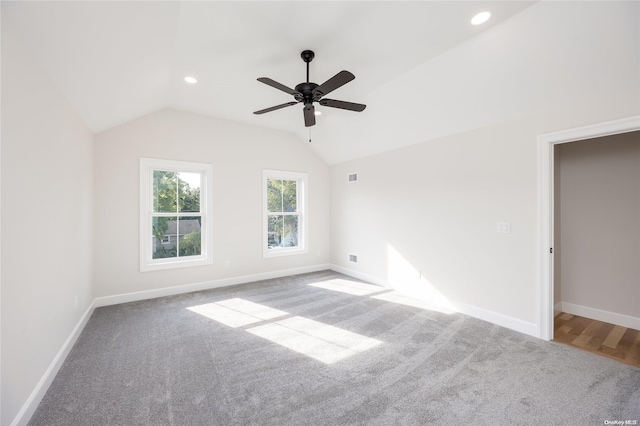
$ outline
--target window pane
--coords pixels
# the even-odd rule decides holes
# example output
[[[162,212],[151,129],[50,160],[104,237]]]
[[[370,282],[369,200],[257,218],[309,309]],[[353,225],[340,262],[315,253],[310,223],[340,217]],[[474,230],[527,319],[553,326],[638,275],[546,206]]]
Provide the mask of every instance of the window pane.
[[[282,180],[267,179],[267,207],[269,212],[281,212],[282,210],[283,197],[282,192]]]
[[[283,212],[297,212],[297,199],[296,201],[297,193],[296,189],[297,187],[297,181],[293,180],[282,180],[283,204]]]
[[[176,237],[177,219],[176,217],[152,217],[152,259],[169,258],[173,258],[177,257],[177,241]]]
[[[169,171],[153,170],[153,212],[177,212],[177,198],[176,193],[177,177],[177,173]]]
[[[200,187],[201,173],[196,173],[178,172],[178,194],[179,212],[200,212]]]
[[[201,216],[193,216],[191,217],[180,217],[178,222],[179,254],[180,257],[189,256],[199,256],[201,253],[202,240],[201,231]]]
[[[299,244],[298,239],[299,229],[298,225],[299,217],[296,215],[289,215],[284,217],[284,228],[282,234],[283,235],[282,242],[282,247],[297,247]]]
[[[284,216],[280,215],[268,215],[268,248],[282,247],[282,234],[283,228]]]

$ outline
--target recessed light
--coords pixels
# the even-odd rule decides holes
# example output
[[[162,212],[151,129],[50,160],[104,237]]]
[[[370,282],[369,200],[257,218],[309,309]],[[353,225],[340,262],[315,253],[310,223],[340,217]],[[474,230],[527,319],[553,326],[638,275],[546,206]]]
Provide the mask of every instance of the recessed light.
[[[322,113],[321,111],[317,110],[316,109],[314,113],[316,116],[320,116]]]
[[[475,25],[479,25],[484,23],[489,20],[490,16],[491,18],[491,13],[487,11],[485,11],[475,15],[471,20],[471,24]]]
[[[188,83],[193,84],[197,83],[197,79],[191,76],[187,76],[183,79]]]

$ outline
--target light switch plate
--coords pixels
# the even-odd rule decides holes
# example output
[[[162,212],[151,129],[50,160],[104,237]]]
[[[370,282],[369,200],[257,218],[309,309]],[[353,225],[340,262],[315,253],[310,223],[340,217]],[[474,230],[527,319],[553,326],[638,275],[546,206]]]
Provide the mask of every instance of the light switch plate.
[[[500,233],[510,233],[511,229],[510,224],[509,222],[501,222],[497,223],[497,232]]]

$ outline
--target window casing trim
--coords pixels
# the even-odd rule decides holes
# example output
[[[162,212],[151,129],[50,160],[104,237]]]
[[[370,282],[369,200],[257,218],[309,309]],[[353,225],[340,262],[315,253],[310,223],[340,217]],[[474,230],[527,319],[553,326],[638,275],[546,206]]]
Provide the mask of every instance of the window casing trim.
[[[211,195],[213,184],[213,168],[212,164],[147,158],[140,158],[140,199],[139,246],[140,272],[145,272],[213,264],[212,251],[213,242],[212,223],[212,210],[213,201]],[[148,242],[152,241],[151,228],[153,216],[201,216],[201,232],[202,238],[201,255],[188,257],[152,259],[152,245]],[[190,212],[153,213],[153,174],[154,170],[197,173],[201,174],[200,185],[200,213]]]
[[[308,174],[299,172],[268,170],[263,170],[262,188],[263,198],[263,236],[262,240],[263,252],[263,258],[270,258],[308,253]],[[268,215],[267,183],[268,179],[297,180],[296,191],[297,213],[280,212],[281,215],[297,215],[299,219],[299,243],[297,247],[277,248],[268,249]]]

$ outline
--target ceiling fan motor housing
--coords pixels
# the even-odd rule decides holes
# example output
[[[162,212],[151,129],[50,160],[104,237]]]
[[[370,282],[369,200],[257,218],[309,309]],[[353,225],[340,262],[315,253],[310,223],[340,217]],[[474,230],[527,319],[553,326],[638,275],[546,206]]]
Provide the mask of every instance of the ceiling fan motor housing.
[[[303,101],[304,104],[311,103],[318,100],[314,98],[313,90],[317,88],[319,85],[315,83],[309,82],[299,83],[296,87],[295,85],[295,90],[301,94],[302,94],[302,97],[294,95],[294,98],[299,101]]]

